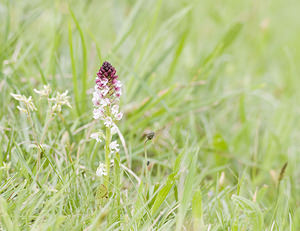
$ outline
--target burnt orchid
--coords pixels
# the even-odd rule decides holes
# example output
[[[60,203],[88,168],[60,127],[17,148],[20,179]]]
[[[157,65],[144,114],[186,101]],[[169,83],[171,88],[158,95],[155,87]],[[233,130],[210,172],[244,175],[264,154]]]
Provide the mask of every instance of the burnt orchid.
[[[116,140],[112,141],[112,136],[116,133],[118,129],[115,122],[121,120],[123,115],[119,110],[119,105],[120,97],[122,93],[121,88],[121,83],[118,79],[118,77],[116,74],[116,70],[110,63],[105,61],[102,65],[98,73],[96,78],[92,101],[94,106],[93,118],[97,120],[103,121],[103,123],[106,128],[106,132],[105,134],[98,132],[91,134],[91,138],[95,139],[97,142],[101,142],[102,138],[105,139],[105,166],[100,162],[97,172],[98,177],[104,175],[104,184],[107,188],[109,186],[109,182],[110,164],[111,155],[119,152],[119,145]]]

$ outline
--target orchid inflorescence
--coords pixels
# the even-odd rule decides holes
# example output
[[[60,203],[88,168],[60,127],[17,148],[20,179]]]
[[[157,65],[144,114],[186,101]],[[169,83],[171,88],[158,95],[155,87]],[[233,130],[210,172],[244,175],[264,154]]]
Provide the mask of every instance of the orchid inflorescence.
[[[117,80],[118,76],[116,75],[116,71],[114,67],[108,62],[104,62],[102,66],[97,74],[95,89],[92,100],[95,107],[94,110],[94,119],[99,119],[103,120],[106,127],[113,127],[113,121],[121,119],[123,114],[119,111],[119,99],[122,93],[121,88],[121,81]]]
[[[109,175],[109,171],[110,155],[119,152],[119,144],[115,141],[111,141],[111,136],[116,133],[118,129],[115,122],[122,119],[123,113],[119,111],[119,105],[120,97],[122,93],[121,86],[122,86],[116,74],[116,70],[110,63],[105,61],[97,74],[95,88],[93,95],[92,101],[94,106],[93,117],[94,119],[103,121],[104,126],[105,126],[107,131],[105,136],[102,132],[98,132],[91,134],[91,138],[95,139],[97,142],[101,142],[102,138],[106,140],[105,151],[106,166],[100,163],[98,169],[102,170],[95,173],[100,176],[105,175]]]

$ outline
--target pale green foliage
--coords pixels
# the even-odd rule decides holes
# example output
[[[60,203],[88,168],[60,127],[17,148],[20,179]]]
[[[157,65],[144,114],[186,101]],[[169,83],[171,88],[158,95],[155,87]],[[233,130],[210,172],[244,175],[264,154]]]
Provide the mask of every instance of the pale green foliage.
[[[209,230],[300,230],[299,105],[300,67],[299,20],[300,2],[295,0],[279,1],[243,1],[153,0],[75,1],[25,0],[21,1],[1,0],[0,5],[0,218],[0,230]],[[91,94],[98,69],[105,59],[114,65],[124,86],[121,104],[124,117],[118,126],[122,136],[119,154],[112,156],[110,185],[106,188],[96,173],[99,161],[104,162],[104,142],[96,142],[90,138],[91,134],[104,128],[93,122]],[[42,86],[50,85],[52,102],[56,113],[52,115],[46,98],[48,90]],[[155,137],[144,146],[144,131],[155,131]],[[105,203],[99,203],[97,197],[105,198]],[[148,166],[144,158],[145,148],[147,152]],[[113,140],[119,139],[115,133]],[[286,169],[281,170],[287,161]]]

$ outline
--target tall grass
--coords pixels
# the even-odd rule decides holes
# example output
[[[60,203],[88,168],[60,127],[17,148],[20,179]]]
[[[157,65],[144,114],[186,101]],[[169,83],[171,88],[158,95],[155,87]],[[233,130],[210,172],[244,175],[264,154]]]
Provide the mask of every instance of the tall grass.
[[[0,6],[0,230],[296,230],[300,230],[299,145],[299,69],[298,62],[300,58],[299,31],[299,2],[294,0],[280,1],[188,1],[182,0],[170,1],[122,0],[108,1],[18,1],[2,0]],[[128,154],[122,148],[119,156],[115,157],[111,184],[114,194],[109,194],[107,203],[103,205],[97,204],[97,191],[100,179],[95,173],[99,161],[104,162],[103,144],[96,143],[89,138],[95,127],[102,127],[92,119],[91,89],[99,66],[106,59],[118,69],[119,78],[124,84],[121,107],[125,114],[119,128],[124,137]],[[72,109],[63,108],[61,115],[54,118],[49,125],[43,142],[40,169],[36,163],[40,150],[34,143],[33,128],[41,138],[47,116],[46,101],[40,100],[32,89],[39,88],[44,84],[49,84],[53,90],[69,91],[72,98]],[[38,110],[32,117],[34,128],[23,114],[18,111],[16,101],[10,96],[11,92],[32,95]],[[148,131],[154,131],[156,136],[145,144],[144,134]],[[147,149],[147,161],[143,151]]]

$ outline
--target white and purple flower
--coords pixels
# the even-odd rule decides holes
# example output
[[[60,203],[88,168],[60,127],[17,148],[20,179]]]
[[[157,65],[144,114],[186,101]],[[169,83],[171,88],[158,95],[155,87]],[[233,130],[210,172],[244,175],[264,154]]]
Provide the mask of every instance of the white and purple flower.
[[[105,175],[106,177],[107,173],[106,168],[104,163],[99,162],[99,165],[96,172],[96,175],[101,177],[101,176]]]
[[[116,71],[114,67],[108,62],[104,62],[101,67],[97,75],[95,89],[94,89],[92,101],[94,106],[93,117],[94,119],[103,121],[104,126],[108,129],[106,133],[109,137],[101,136],[97,133],[94,133],[90,136],[98,142],[102,142],[100,138],[105,138],[106,142],[105,146],[106,147],[105,155],[106,165],[100,163],[96,173],[101,176],[104,175],[106,176],[109,175],[109,163],[110,155],[114,154],[120,151],[119,146],[116,140],[111,141],[112,136],[119,131],[115,122],[121,120],[124,114],[119,110],[119,105],[120,97],[122,94],[122,86],[121,82],[117,78]]]

